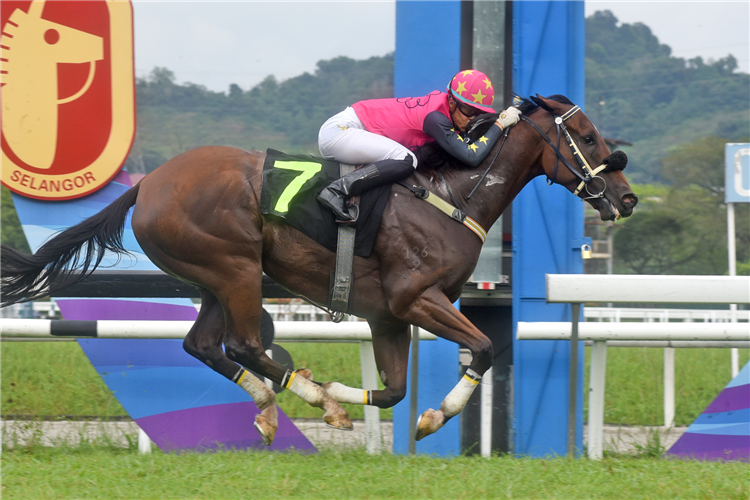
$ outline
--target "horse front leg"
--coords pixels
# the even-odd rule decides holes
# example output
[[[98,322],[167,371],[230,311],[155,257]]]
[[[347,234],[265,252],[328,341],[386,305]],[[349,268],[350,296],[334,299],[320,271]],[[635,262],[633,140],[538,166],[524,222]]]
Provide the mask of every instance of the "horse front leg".
[[[443,338],[454,342],[471,351],[473,358],[469,367],[458,383],[443,400],[439,410],[429,409],[420,416],[417,426],[416,440],[420,440],[440,429],[450,419],[461,412],[481,380],[482,375],[491,367],[493,356],[492,342],[456,309],[446,295],[436,287],[430,287],[414,300],[399,300],[395,297],[391,302],[391,310],[400,318]]]
[[[409,349],[410,342],[409,325],[401,321],[394,320],[384,321],[368,320],[371,329],[375,359],[380,378],[385,387],[385,390],[366,390],[348,387],[338,382],[329,382],[322,385],[332,398],[341,403],[372,405],[381,408],[390,408],[403,399],[406,393]]]

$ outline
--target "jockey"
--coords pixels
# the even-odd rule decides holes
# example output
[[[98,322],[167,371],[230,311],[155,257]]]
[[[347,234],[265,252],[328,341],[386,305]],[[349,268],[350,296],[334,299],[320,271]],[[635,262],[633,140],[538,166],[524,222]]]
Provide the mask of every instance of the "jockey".
[[[485,113],[493,113],[494,89],[489,78],[477,69],[458,72],[451,80],[445,92],[435,91],[421,97],[376,99],[357,102],[326,121],[319,131],[319,147],[322,157],[348,164],[368,166],[349,173],[327,186],[317,197],[318,201],[332,210],[339,221],[354,221],[345,206],[346,198],[380,185],[407,178],[417,167],[417,159],[412,150],[428,142],[436,141],[439,146],[460,162],[472,167],[478,166],[486,157],[504,129],[517,123],[520,112],[514,106],[503,112],[482,138],[471,144],[466,144],[461,136],[472,118]]]

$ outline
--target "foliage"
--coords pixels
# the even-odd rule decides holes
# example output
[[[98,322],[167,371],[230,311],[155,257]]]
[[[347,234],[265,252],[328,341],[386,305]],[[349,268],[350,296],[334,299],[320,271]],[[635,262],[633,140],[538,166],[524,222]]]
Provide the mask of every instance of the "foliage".
[[[270,147],[292,153],[317,153],[317,136],[319,128],[326,119],[358,100],[393,96],[393,54],[359,61],[344,57],[318,62],[314,75],[308,73],[280,82],[272,75],[248,91],[244,91],[236,84],[232,84],[227,94],[210,91],[199,85],[192,84],[176,85],[173,72],[166,68],[155,68],[147,78],[137,80],[136,85],[138,108],[138,133],[127,163],[130,172],[148,173],[168,159],[197,146],[215,144],[262,150]]]
[[[10,190],[3,185],[0,189],[0,201],[1,199],[0,214],[1,218],[0,225],[0,239],[4,245],[7,245],[15,249],[27,253],[31,253],[26,239],[21,227],[13,202]]]
[[[598,11],[586,19],[586,109],[603,135],[634,143],[633,147],[626,150],[631,160],[627,171],[629,178],[638,183],[669,182],[673,180],[659,174],[659,162],[677,146],[712,134],[730,143],[750,134],[750,102],[747,97],[750,90],[750,74],[736,73],[737,61],[731,54],[719,60],[705,62],[699,57],[688,60],[671,56],[671,48],[661,43],[648,27],[640,23],[621,25],[611,11]]]
[[[726,206],[724,202],[724,147],[726,140],[716,136],[708,136],[674,148],[660,163],[662,176],[673,180],[672,186],[632,186],[635,192],[640,195],[641,201],[633,216],[624,221],[615,234],[614,243],[616,271],[641,274],[705,274],[722,275],[727,273],[728,266]],[[736,248],[739,275],[747,272],[750,267],[750,205],[741,203],[735,204]],[[748,142],[747,137],[740,142]]]

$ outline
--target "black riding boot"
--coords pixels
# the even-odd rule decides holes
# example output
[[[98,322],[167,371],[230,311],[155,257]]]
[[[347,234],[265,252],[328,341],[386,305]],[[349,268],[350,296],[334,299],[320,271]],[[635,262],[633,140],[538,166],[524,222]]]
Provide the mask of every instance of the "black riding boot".
[[[414,170],[411,157],[401,160],[383,160],[351,172],[333,182],[323,189],[317,198],[319,202],[332,210],[338,220],[351,222],[357,219],[349,214],[345,206],[346,198],[359,194],[374,187],[400,180],[409,176]]]

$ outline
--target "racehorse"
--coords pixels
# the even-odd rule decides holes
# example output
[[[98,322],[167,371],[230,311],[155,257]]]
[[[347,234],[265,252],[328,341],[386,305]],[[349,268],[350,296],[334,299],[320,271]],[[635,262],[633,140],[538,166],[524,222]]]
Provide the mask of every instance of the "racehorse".
[[[340,402],[390,407],[405,397],[411,324],[470,349],[473,359],[463,378],[445,398],[439,410],[428,409],[420,418],[417,431],[418,440],[436,431],[462,410],[484,372],[492,365],[492,342],[453,306],[476,265],[483,241],[479,234],[492,226],[523,187],[536,176],[543,175],[590,203],[605,221],[629,216],[638,201],[621,171],[628,161],[622,152],[611,153],[595,127],[578,107],[563,96],[536,96],[521,102],[522,121],[507,130],[477,170],[450,164],[420,166],[404,185],[392,186],[370,257],[354,257],[354,278],[350,313],[366,319],[371,329],[376,362],[385,389],[368,391],[347,387],[337,382],[315,383],[309,370],[288,371],[266,355],[260,340],[263,272],[284,287],[316,304],[326,304],[329,296],[329,274],[335,264],[335,254],[277,218],[263,215],[259,207],[265,153],[224,147],[199,147],[169,160],[96,215],[56,235],[31,257],[2,246],[3,305],[51,294],[51,280],[78,268],[84,276],[100,263],[106,250],[125,254],[121,240],[127,213],[133,205],[132,229],[145,254],[162,270],[199,288],[202,300],[199,315],[184,341],[184,350],[245,389],[261,411],[253,423],[267,445],[272,442],[278,425],[275,393],[246,368],[272,380],[325,411],[323,419],[329,426],[351,430],[352,422]],[[406,188],[420,185],[444,200],[451,199],[475,226],[472,230],[436,209]]]

